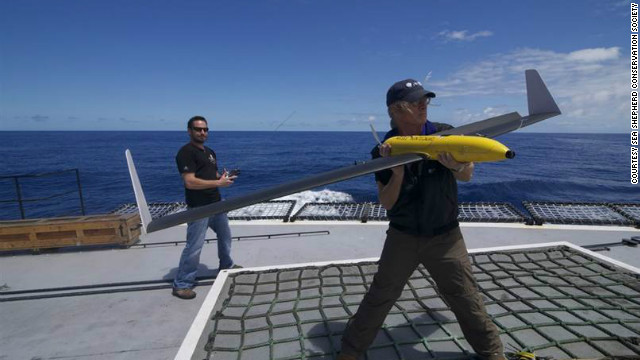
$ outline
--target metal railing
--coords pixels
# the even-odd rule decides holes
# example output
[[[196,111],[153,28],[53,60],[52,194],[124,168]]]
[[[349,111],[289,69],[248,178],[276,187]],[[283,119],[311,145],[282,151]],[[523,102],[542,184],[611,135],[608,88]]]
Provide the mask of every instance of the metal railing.
[[[0,180],[12,179],[15,186],[16,195],[16,199],[0,200],[0,204],[5,203],[17,203],[19,207],[21,220],[26,218],[25,209],[25,203],[29,203],[40,202],[57,198],[77,192],[79,197],[80,207],[82,215],[86,215],[80,179],[79,170],[76,168],[36,174],[13,175],[9,176],[0,176]],[[67,173],[75,173],[76,189],[58,193],[43,197],[24,198],[20,181],[21,179],[30,178],[37,178],[64,174]]]

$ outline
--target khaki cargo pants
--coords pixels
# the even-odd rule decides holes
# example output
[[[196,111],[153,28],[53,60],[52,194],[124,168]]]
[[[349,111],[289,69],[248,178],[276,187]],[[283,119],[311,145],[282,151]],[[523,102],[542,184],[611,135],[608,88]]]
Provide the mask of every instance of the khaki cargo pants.
[[[497,329],[486,312],[483,301],[477,289],[466,247],[459,226],[446,233],[431,237],[423,237],[406,234],[395,229],[389,228],[383,251],[380,257],[378,271],[369,290],[363,299],[357,312],[348,324],[342,339],[342,354],[358,357],[363,354],[375,338],[388,313],[401,294],[408,279],[420,263],[424,265],[436,283],[440,293],[457,318],[466,339],[478,355],[486,359],[497,359],[503,357],[503,348]]]

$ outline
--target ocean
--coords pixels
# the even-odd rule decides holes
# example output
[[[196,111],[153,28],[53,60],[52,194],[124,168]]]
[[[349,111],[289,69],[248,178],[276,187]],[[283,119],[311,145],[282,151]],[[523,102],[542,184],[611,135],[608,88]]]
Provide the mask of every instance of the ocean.
[[[123,204],[135,202],[124,154],[126,148],[131,150],[148,202],[167,202],[184,201],[183,185],[175,164],[175,153],[189,140],[186,131],[76,132],[0,132],[0,220],[20,219],[15,175],[38,174],[78,168],[86,214],[108,213]],[[516,152],[516,158],[499,162],[477,164],[473,181],[459,184],[459,200],[465,202],[508,202],[520,207],[521,201],[594,202],[640,202],[640,186],[630,184],[629,134],[573,134],[511,133],[496,138]],[[369,132],[237,132],[211,131],[207,145],[216,151],[220,167],[230,169],[239,168],[241,173],[233,186],[222,189],[223,197],[230,198],[268,187],[369,159],[369,152],[376,143]],[[40,177],[23,177],[18,180],[21,197],[26,200],[23,210],[27,218],[81,214],[75,171],[60,174]],[[298,196],[300,201],[377,201],[376,188],[372,174],[355,179],[326,186]]]

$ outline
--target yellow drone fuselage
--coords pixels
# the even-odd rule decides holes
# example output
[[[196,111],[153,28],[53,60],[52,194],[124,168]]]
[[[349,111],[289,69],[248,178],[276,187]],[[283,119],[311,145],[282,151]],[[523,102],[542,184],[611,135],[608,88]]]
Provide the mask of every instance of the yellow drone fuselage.
[[[428,135],[422,135],[420,136],[398,136],[387,139],[385,143],[391,145],[391,155],[398,155],[410,153],[416,153],[425,155],[434,160],[438,158],[438,155],[449,152],[457,162],[483,162],[498,161],[515,157],[515,153],[501,143],[495,140],[478,136],[470,136],[450,135],[446,136]]]

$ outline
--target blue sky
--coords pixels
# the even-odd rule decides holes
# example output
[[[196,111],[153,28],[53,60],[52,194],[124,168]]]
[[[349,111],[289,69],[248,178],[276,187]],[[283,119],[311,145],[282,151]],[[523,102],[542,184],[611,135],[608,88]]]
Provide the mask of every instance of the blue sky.
[[[438,96],[429,110],[429,119],[457,126],[515,110],[526,115],[524,69],[537,68],[564,114],[527,129],[536,132],[629,132],[629,1],[560,1],[556,0],[494,1],[192,1],[0,0],[0,130],[183,130],[190,115],[204,115],[215,130],[342,131],[368,131],[370,122],[381,132],[389,127],[384,101],[387,89],[393,82],[410,77],[421,81]]]

